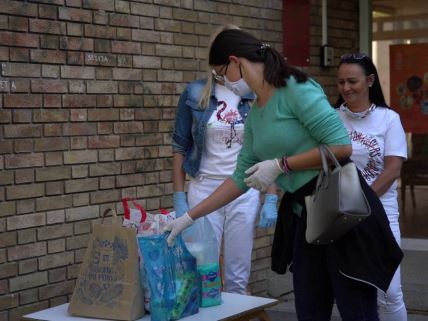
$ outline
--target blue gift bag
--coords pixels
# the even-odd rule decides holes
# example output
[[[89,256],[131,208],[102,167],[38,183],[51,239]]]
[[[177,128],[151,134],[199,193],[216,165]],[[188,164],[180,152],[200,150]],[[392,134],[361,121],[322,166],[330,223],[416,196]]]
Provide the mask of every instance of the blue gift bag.
[[[151,293],[150,307],[151,321],[167,321],[176,320],[199,312],[199,303],[200,282],[197,271],[196,260],[187,249],[180,235],[178,236],[172,246],[168,247],[166,240],[167,235],[163,234],[148,236],[139,236],[138,241],[142,255]]]

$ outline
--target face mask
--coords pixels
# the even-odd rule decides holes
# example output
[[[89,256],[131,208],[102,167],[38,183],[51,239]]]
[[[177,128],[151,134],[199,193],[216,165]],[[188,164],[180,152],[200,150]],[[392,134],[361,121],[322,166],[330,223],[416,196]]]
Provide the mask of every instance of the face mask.
[[[252,93],[251,89],[242,77],[242,73],[241,72],[241,77],[238,81],[232,82],[227,79],[226,75],[224,75],[224,81],[225,87],[232,91],[236,95],[242,97]]]
[[[369,115],[376,107],[375,103],[374,105],[373,103],[367,110],[360,112],[354,112],[349,109],[346,105],[342,104],[340,107],[340,110],[344,112],[348,117],[355,119],[362,119]]]

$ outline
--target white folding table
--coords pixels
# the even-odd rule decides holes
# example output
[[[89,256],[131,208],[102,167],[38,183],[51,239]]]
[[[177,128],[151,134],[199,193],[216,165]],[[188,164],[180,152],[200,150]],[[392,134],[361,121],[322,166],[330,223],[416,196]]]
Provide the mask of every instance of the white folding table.
[[[236,294],[222,292],[222,305],[198,309],[199,313],[185,318],[179,319],[183,321],[243,321],[251,320],[257,318],[262,321],[270,321],[269,315],[266,313],[265,308],[278,304],[278,300],[274,299]],[[80,317],[70,315],[67,311],[68,303],[36,312],[23,316],[22,321],[82,321],[105,321],[105,319],[100,319]],[[150,321],[150,316],[149,314],[136,321]]]

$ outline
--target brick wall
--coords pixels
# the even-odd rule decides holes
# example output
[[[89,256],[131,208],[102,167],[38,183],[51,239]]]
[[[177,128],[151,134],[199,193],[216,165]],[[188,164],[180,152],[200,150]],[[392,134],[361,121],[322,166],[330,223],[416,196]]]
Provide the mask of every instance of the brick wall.
[[[71,293],[93,224],[105,208],[112,207],[122,212],[119,201],[124,195],[136,198],[149,210],[172,207],[172,199],[170,138],[178,97],[186,83],[203,75],[209,35],[220,23],[235,23],[276,47],[282,49],[282,0],[238,0],[234,1],[178,0],[38,0],[20,1],[2,0],[0,8],[0,313],[0,320],[17,320],[20,315],[67,302]],[[329,10],[331,44],[346,51],[355,48],[358,16],[355,1],[331,1]],[[272,231],[258,230],[253,255],[253,270],[250,287],[253,293],[266,294],[266,275],[270,262],[269,256]],[[311,10],[313,67],[307,69],[326,87],[329,94],[335,93],[334,69],[323,70],[316,67],[321,31],[320,0],[313,0]]]

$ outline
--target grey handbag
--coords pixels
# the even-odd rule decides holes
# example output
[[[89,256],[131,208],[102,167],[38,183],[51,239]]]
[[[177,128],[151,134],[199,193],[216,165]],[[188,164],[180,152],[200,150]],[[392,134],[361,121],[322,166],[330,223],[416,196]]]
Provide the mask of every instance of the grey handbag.
[[[342,236],[360,222],[371,214],[371,209],[363,191],[360,182],[356,166],[352,161],[343,166],[341,166],[334,155],[326,145],[320,145],[320,150],[322,162],[322,168],[319,174],[315,189],[313,194],[305,197],[305,201],[307,213],[307,225],[305,237],[307,242],[313,244],[329,244]],[[328,165],[327,157],[333,162],[333,169]]]

